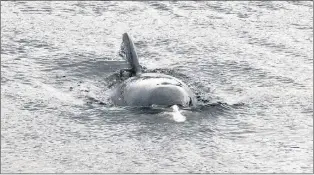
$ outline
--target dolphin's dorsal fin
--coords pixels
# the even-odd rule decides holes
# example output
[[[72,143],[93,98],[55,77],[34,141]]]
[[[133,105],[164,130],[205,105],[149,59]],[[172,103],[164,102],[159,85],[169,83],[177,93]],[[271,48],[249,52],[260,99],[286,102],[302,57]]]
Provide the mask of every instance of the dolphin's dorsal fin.
[[[135,48],[134,44],[131,39],[129,35],[126,33],[124,33],[122,39],[123,41],[121,46],[121,50],[124,54],[124,55],[131,67],[132,72],[136,75],[139,75],[137,74],[141,73],[141,67],[139,63],[137,54]]]

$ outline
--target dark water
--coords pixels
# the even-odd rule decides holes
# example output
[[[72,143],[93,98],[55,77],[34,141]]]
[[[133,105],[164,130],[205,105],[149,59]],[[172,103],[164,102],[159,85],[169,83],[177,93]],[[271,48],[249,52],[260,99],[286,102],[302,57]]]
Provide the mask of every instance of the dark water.
[[[313,173],[313,2],[112,2],[1,2],[1,173],[207,173]],[[113,80],[111,75],[120,69],[126,67],[126,63],[118,56],[123,32],[129,32],[135,41],[141,64],[151,71],[160,69],[186,82],[196,92],[209,101],[209,106],[192,111],[187,109],[182,112],[188,119],[182,123],[175,122],[166,110],[157,110],[126,108],[98,104],[99,101],[107,103],[108,87]]]

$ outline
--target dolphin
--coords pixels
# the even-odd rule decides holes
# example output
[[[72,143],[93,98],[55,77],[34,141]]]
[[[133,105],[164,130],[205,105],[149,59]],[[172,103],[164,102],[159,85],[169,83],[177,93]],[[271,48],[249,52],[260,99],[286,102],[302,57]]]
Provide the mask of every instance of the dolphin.
[[[196,104],[196,97],[192,90],[182,81],[172,76],[164,74],[158,73],[143,73],[143,68],[139,63],[138,56],[135,49],[135,46],[130,37],[127,33],[124,33],[122,39],[123,41],[121,46],[123,55],[126,59],[130,65],[130,69],[126,69],[120,70],[120,75],[125,71],[129,72],[129,77],[113,89],[110,97],[113,103],[114,104],[120,106],[134,106],[147,107],[155,105],[160,106],[171,107],[174,111],[178,111],[178,107],[194,107]]]

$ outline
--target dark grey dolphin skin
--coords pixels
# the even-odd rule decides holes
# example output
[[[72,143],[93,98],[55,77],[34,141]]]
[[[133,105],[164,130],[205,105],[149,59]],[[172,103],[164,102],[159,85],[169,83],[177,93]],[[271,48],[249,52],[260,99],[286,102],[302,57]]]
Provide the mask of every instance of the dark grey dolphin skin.
[[[142,68],[139,63],[137,54],[135,50],[135,47],[131,39],[127,33],[124,33],[122,47],[126,58],[130,65],[131,69],[127,70],[131,72],[131,77],[127,79],[117,86],[113,90],[110,97],[112,101],[115,105],[124,106],[151,106],[153,105],[170,106],[176,105],[184,107],[192,107],[196,105],[196,99],[195,95],[185,83],[178,79],[174,77],[168,75],[157,73],[142,73]]]

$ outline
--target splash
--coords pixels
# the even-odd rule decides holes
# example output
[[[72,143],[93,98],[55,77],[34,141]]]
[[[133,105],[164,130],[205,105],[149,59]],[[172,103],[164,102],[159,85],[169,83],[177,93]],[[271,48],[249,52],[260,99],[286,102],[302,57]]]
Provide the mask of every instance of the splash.
[[[173,117],[174,121],[178,122],[182,122],[186,121],[186,117],[181,114],[179,110],[179,107],[177,105],[174,105],[170,107],[173,109],[173,112],[171,113]]]

